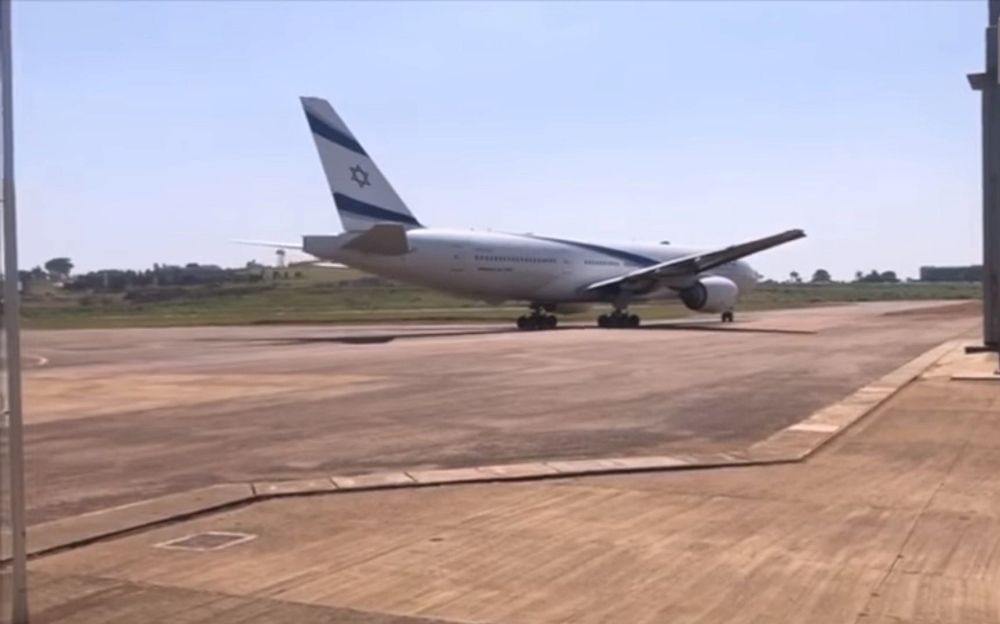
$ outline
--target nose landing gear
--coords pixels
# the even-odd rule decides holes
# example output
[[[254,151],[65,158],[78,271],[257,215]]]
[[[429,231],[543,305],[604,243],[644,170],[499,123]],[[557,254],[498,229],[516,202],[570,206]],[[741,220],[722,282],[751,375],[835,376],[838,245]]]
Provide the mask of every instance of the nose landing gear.
[[[721,316],[721,321],[724,323],[730,323],[734,322],[734,312],[730,310],[722,313]]]

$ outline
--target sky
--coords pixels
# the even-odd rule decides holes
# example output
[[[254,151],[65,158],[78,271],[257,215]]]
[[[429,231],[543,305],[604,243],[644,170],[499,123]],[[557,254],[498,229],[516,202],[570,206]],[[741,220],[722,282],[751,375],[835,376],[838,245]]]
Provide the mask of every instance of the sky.
[[[272,260],[272,252],[231,244],[233,238],[298,242],[302,234],[336,234],[340,227],[297,96],[328,97],[419,220],[430,226],[533,233],[602,241],[662,241],[713,248],[796,227],[810,237],[755,256],[750,262],[765,276],[780,279],[824,267],[840,280],[876,268],[914,277],[921,265],[971,264],[981,261],[980,104],[964,75],[982,70],[986,1],[894,2],[495,2],[70,2],[22,0],[14,3],[15,133],[21,264],[28,268],[55,256],[70,256],[80,271],[194,262],[241,266],[250,259]]]

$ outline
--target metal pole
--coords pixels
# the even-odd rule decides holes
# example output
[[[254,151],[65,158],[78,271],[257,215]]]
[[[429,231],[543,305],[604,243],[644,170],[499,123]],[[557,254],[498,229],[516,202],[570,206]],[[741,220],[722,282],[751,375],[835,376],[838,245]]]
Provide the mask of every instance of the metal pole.
[[[0,0],[0,80],[2,116],[2,176],[4,277],[3,291],[4,329],[6,342],[8,443],[9,447],[9,494],[10,498],[12,575],[11,579],[12,619],[13,624],[28,624],[24,474],[20,334],[20,301],[16,225],[13,129],[11,39],[11,0]]]
[[[1000,185],[1000,126],[1000,76],[997,71],[1000,58],[998,23],[1000,19],[1000,0],[989,0],[988,7],[989,22],[986,34],[986,64],[990,85],[989,89],[984,91],[984,124],[988,117],[989,163],[989,194],[984,193],[983,233],[984,255],[983,294],[984,304],[984,344],[1000,352]]]
[[[984,350],[1000,352],[1000,77],[998,71],[999,54],[998,43],[998,24],[1000,20],[1000,0],[988,0],[988,24],[986,29],[985,46],[986,69],[985,73],[968,76],[971,86],[982,93],[983,209],[983,331]]]

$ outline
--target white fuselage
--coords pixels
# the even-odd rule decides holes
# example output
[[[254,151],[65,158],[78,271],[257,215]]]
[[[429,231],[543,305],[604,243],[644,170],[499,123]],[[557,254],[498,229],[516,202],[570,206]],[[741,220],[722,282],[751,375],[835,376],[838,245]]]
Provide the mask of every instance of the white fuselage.
[[[332,237],[315,237],[326,239],[322,245],[306,245],[306,251],[323,259],[341,263],[381,276],[490,302],[519,301],[550,305],[609,301],[608,295],[586,290],[586,286],[648,266],[698,252],[665,244],[647,243],[602,244],[541,236],[425,228],[417,228],[406,232],[409,252],[398,255],[368,253],[341,247],[353,237],[349,234]],[[756,274],[746,262],[736,260],[703,274],[727,277],[737,285],[741,296],[751,290],[756,280]],[[675,297],[677,292],[669,288],[658,288],[649,292],[631,293],[630,300],[645,300]]]

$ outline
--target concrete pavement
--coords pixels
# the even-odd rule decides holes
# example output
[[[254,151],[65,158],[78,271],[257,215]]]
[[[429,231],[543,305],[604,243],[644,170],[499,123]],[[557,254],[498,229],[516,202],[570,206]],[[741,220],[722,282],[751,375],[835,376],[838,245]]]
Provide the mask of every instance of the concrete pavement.
[[[757,443],[836,401],[946,339],[972,331],[978,319],[967,303],[901,302],[745,314],[732,326],[711,321],[661,323],[634,332],[577,328],[548,332],[517,333],[505,327],[284,327],[99,330],[28,332],[24,345],[35,363],[25,376],[30,521],[36,523],[222,483],[297,480],[390,471],[423,471],[542,461],[568,461],[606,457],[727,453]]]
[[[951,380],[953,370],[969,370],[968,359],[953,354],[803,463],[794,464],[391,491],[275,500],[167,526],[36,560],[31,564],[36,622],[317,622],[763,622],[996,623],[1000,615],[1000,383]],[[163,545],[215,530],[251,537],[218,550],[176,550]],[[993,365],[984,358],[972,368]]]

